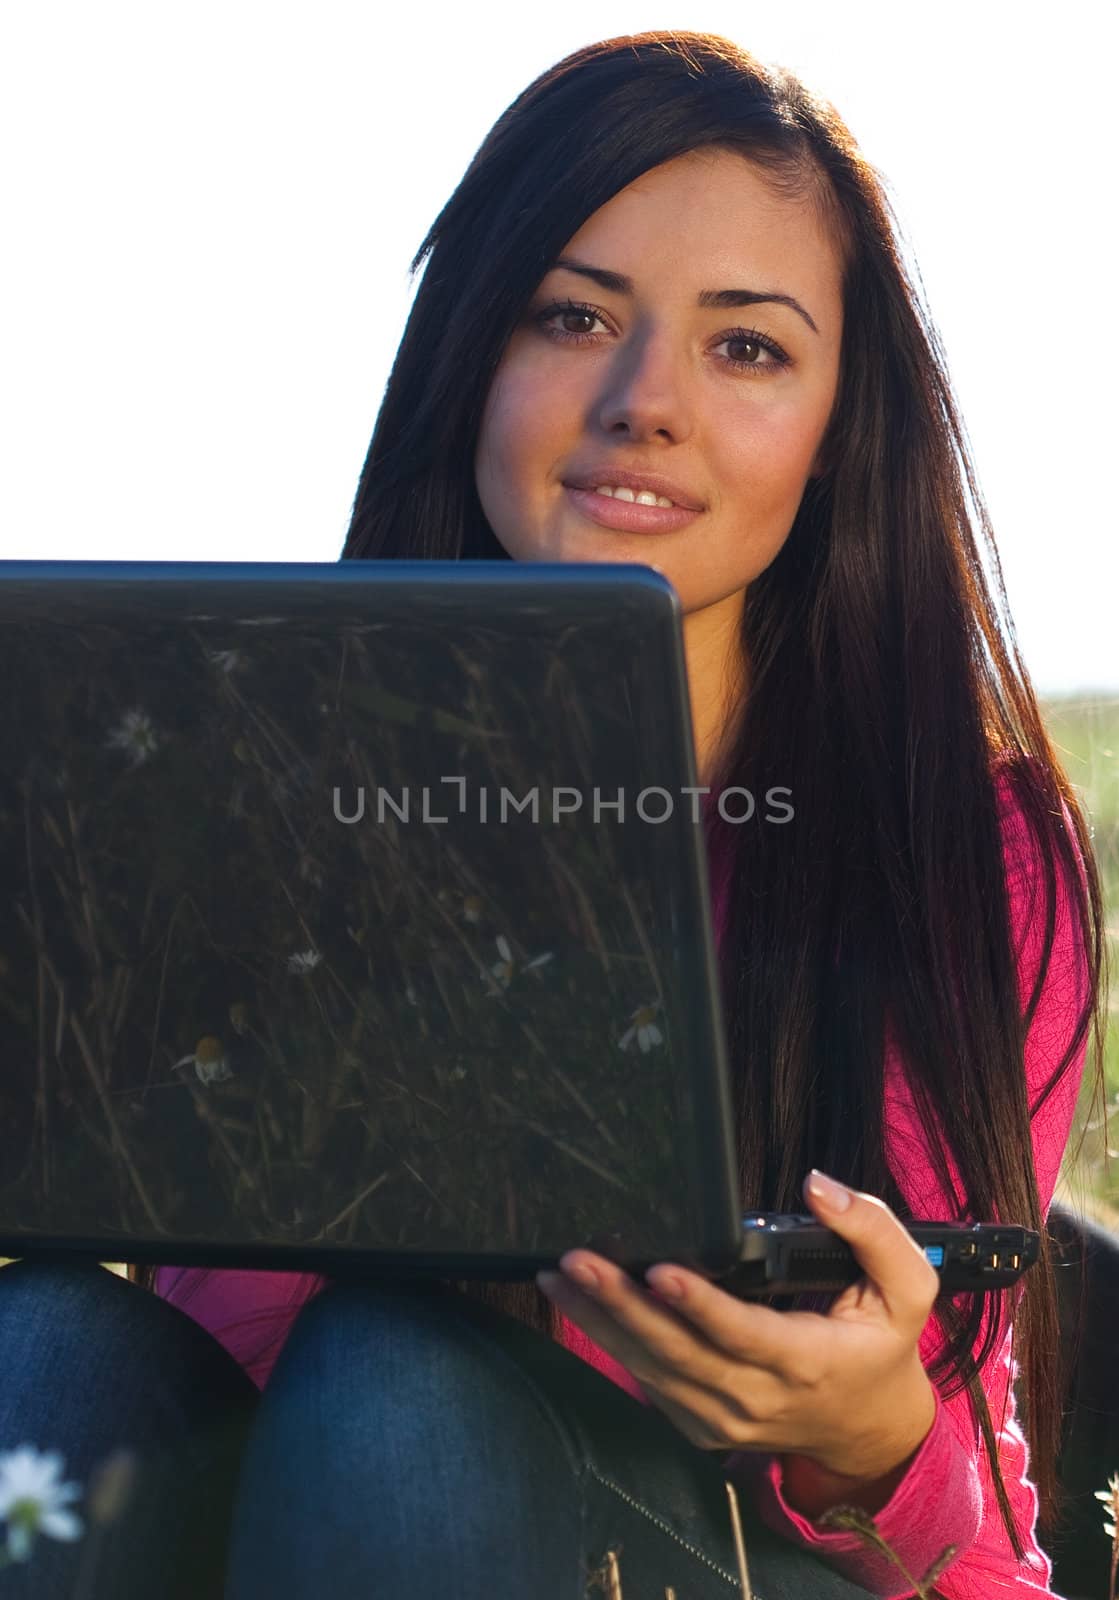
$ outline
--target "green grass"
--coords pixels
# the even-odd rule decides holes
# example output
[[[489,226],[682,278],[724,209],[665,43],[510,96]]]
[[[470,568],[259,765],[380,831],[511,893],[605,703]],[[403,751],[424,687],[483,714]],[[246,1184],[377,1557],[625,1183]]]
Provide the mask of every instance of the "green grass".
[[[1084,804],[1093,827],[1093,842],[1103,882],[1112,976],[1104,1064],[1107,1101],[1111,1110],[1109,1140],[1102,1126],[1092,1126],[1099,1119],[1098,1105],[1092,1105],[1090,1083],[1086,1084],[1056,1197],[1119,1228],[1119,694],[1085,699],[1052,699],[1042,703],[1047,729],[1063,765]],[[1116,1159],[1108,1158],[1108,1144]]]

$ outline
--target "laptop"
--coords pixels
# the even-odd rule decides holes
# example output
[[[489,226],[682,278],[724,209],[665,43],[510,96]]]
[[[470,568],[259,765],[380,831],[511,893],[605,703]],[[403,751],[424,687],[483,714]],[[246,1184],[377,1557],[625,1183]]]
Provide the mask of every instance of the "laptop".
[[[635,1271],[667,1257],[719,1274],[737,1261],[742,1238],[720,1000],[677,595],[653,568],[625,565],[365,561],[327,564],[0,562],[0,886],[0,1255],[364,1273],[387,1270],[494,1279],[526,1278],[576,1244],[592,1247]]]

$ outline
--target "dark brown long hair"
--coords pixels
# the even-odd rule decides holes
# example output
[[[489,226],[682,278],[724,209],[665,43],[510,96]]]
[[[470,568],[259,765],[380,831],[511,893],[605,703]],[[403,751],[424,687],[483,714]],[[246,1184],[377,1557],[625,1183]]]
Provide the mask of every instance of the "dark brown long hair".
[[[507,341],[549,266],[590,214],[648,169],[701,146],[740,151],[783,191],[814,203],[842,249],[844,317],[840,386],[825,444],[827,472],[809,482],[786,544],[746,594],[741,641],[750,680],[719,780],[753,790],[784,784],[796,798],[795,827],[735,830],[728,924],[720,956],[735,1091],[741,1182],[747,1205],[800,1211],[802,1177],[815,1165],[911,1216],[887,1159],[883,1111],[886,1018],[902,1051],[917,1104],[943,1136],[929,1143],[946,1194],[953,1193],[944,1155],[953,1156],[967,1200],[960,1216],[1014,1220],[1043,1231],[1042,1261],[1026,1277],[1013,1324],[1042,1532],[1055,1528],[1062,1386],[1054,1280],[1031,1154],[1031,1119],[1092,1038],[1101,1106],[1105,968],[1100,883],[1086,818],[1049,742],[1009,618],[998,557],[934,327],[902,260],[896,223],[881,183],[834,109],[783,69],[767,67],[724,38],[664,31],[610,40],[575,52],[529,85],[492,128],[411,263],[427,263],[388,382],[358,489],[343,559],[505,559],[479,504],[472,467],[484,401]],[[1083,944],[1089,994],[1048,1084],[1027,1104],[1023,1045],[1051,955],[1058,884],[1064,885]],[[1006,771],[1036,848],[1046,927],[1041,975],[1021,1016],[993,772]],[[1012,1545],[1022,1557],[978,1372],[1006,1332],[977,1295],[937,1307],[947,1347],[929,1373],[947,1395],[968,1387]],[[553,1326],[549,1305],[532,1285],[472,1289],[546,1331]]]

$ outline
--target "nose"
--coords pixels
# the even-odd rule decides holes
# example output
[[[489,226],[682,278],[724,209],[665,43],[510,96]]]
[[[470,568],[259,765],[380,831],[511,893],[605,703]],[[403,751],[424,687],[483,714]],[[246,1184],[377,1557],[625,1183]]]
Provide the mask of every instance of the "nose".
[[[692,426],[683,353],[671,345],[668,330],[636,336],[618,350],[616,359],[609,366],[597,408],[599,425],[606,433],[627,435],[639,441],[659,436],[676,443],[688,436]]]

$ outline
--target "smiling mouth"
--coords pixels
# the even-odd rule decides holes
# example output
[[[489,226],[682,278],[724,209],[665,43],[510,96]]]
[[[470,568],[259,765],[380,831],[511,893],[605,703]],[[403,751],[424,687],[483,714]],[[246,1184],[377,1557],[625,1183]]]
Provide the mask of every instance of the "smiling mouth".
[[[617,531],[647,533],[670,532],[686,526],[702,513],[670,502],[664,506],[658,501],[667,497],[652,497],[653,504],[619,494],[605,494],[596,489],[586,489],[565,485],[565,493],[578,512],[599,526]]]
[[[666,509],[678,504],[669,498],[646,490],[636,492],[628,487],[615,487],[608,485],[599,485],[594,488],[593,493],[617,499],[625,503],[634,503],[648,505],[657,505]]]
[[[600,479],[586,479],[581,483],[573,481],[564,481],[564,487],[598,494],[604,497],[617,499],[624,503],[656,505],[663,509],[678,508],[697,513],[705,508],[694,500],[679,499],[675,491],[653,488],[651,483],[644,484],[629,482],[615,483],[604,473]]]

